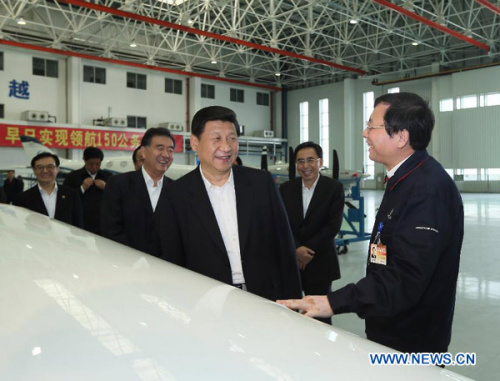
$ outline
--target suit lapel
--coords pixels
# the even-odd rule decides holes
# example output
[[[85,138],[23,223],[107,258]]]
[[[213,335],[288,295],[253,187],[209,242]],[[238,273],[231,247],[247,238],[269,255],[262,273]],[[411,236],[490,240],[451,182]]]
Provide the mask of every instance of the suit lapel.
[[[191,181],[188,188],[189,197],[188,198],[194,212],[197,216],[203,227],[208,231],[209,235],[222,253],[227,256],[227,253],[217,221],[204,183],[201,177],[199,166],[191,173]]]
[[[244,176],[240,168],[236,167],[233,170],[235,189],[236,202],[238,225],[238,232],[241,258],[243,258],[244,250],[248,238],[252,213],[255,192],[253,191],[252,182],[250,178]]]
[[[141,170],[136,170],[133,174],[131,181],[131,187],[134,193],[137,197],[137,202],[143,205],[147,205],[148,214],[151,215],[153,214],[153,209],[151,203],[151,201],[144,177]]]
[[[37,184],[33,188],[31,188],[34,198],[34,200],[36,211],[48,216],[48,212],[44,202],[40,191]]]

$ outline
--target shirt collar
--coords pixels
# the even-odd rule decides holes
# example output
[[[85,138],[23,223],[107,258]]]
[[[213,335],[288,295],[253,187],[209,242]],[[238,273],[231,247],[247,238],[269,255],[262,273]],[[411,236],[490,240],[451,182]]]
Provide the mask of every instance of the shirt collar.
[[[141,169],[146,185],[152,187],[154,186],[154,180],[149,175],[145,169],[143,165],[141,168]],[[162,187],[164,176],[161,176],[161,177],[157,184],[158,187]]]
[[[398,169],[402,166],[401,165],[413,155],[413,153],[411,154],[400,162],[394,167],[389,171],[387,171],[387,177],[390,178],[394,175],[397,170]]]
[[[228,184],[230,184],[234,185],[233,176],[233,171],[231,167],[230,174],[230,175],[226,183],[224,184],[220,187],[214,185],[210,183],[208,179],[204,176],[202,168],[200,163],[199,169],[200,167],[200,173],[203,181],[206,188],[207,192],[212,188],[222,188]]]
[[[39,183],[37,183],[39,191],[44,193],[48,195],[48,193],[41,187]],[[58,189],[58,185],[56,180],[55,185],[55,186],[52,193],[51,192],[51,196],[55,191],[56,193]]]
[[[304,183],[304,181],[302,178],[302,187],[303,189],[308,191],[312,191],[314,190],[321,175],[322,174],[318,173],[318,177],[317,178],[310,189],[307,188]]]

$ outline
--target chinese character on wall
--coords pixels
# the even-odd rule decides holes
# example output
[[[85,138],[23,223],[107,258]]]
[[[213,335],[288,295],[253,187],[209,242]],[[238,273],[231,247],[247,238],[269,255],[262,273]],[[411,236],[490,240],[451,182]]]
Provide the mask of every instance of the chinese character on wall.
[[[9,97],[13,97],[21,99],[29,99],[29,84],[27,81],[23,81],[19,82],[15,80],[11,80],[9,84]]]

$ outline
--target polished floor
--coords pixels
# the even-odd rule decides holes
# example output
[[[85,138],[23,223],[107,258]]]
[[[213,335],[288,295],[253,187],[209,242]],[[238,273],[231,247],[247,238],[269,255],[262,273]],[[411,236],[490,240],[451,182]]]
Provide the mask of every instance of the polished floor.
[[[455,366],[446,368],[476,380],[491,380],[498,379],[500,372],[500,349],[499,342],[500,308],[500,257],[498,253],[500,230],[500,194],[462,194],[465,214],[465,234],[461,257],[460,271],[458,281],[456,305],[451,345],[449,351],[454,354],[461,352],[476,352],[476,365],[464,367]],[[349,283],[357,282],[364,274],[368,240],[348,245],[348,254],[339,256],[342,278],[332,284],[334,289]],[[333,325],[364,337],[364,322],[354,314],[345,314],[333,317]],[[366,230],[370,231],[374,220],[375,212],[383,196],[383,191],[362,191],[365,198]]]

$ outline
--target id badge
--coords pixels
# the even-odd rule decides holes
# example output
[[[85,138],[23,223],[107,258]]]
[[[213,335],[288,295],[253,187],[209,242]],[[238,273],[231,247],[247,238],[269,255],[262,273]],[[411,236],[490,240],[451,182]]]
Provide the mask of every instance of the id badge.
[[[385,265],[387,264],[387,249],[385,245],[381,244],[371,244],[370,247],[370,263]]]

